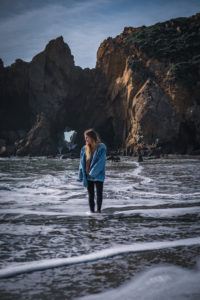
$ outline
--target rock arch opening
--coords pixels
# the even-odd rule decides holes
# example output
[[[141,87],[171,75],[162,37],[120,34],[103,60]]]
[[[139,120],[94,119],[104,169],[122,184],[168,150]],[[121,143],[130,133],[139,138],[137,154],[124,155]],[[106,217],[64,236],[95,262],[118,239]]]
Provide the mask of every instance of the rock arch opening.
[[[77,131],[69,127],[66,127],[63,131],[58,134],[58,145],[57,147],[58,151],[58,155],[60,155],[68,153],[77,148],[76,137],[77,139]]]

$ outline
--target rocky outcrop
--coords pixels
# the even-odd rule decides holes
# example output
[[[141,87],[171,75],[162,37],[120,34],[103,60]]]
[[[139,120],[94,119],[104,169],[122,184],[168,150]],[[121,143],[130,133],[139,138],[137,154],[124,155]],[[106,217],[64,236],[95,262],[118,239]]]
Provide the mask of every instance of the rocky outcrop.
[[[107,84],[109,102],[107,106],[109,113],[113,118],[113,126],[115,134],[115,144],[136,151],[138,147],[146,147],[159,142],[164,152],[168,152],[191,153],[200,148],[200,142],[199,135],[200,131],[199,122],[200,117],[199,112],[200,103],[199,99],[200,91],[200,58],[199,54],[200,20],[200,14],[187,18],[181,18],[168,21],[163,23],[159,23],[149,27],[131,28],[125,28],[122,34],[113,39],[109,38],[103,42],[99,48],[97,55],[97,63],[96,68],[100,69],[105,76]]]
[[[200,146],[200,65],[199,47],[200,27],[200,14],[187,18],[180,18],[157,24],[149,27],[131,28],[125,28],[122,34],[114,38],[109,38],[102,43],[98,49],[96,69],[89,70],[75,66],[73,57],[68,46],[61,36],[49,42],[44,51],[35,56],[29,64],[19,59],[9,67],[4,67],[0,60],[0,155],[4,156],[13,154],[22,155],[56,155],[66,128],[76,130],[78,150],[83,143],[83,131],[88,128],[93,127],[99,132],[103,140],[111,150],[125,150],[132,153],[142,150],[158,147],[165,153],[198,153]]]
[[[150,144],[154,142],[158,139],[168,144],[174,144],[179,132],[179,122],[176,114],[172,108],[166,95],[155,81],[148,79],[138,92],[133,99],[131,111],[131,129],[127,138],[127,146],[135,145],[141,142],[141,136],[142,140],[145,144]]]
[[[40,149],[39,155],[44,155],[57,154],[55,130],[52,127],[52,125],[50,120],[43,112],[39,114],[38,113],[36,121],[34,125],[28,133],[25,139],[21,139],[16,145],[17,150],[16,153],[18,155],[26,155],[28,154],[32,156],[38,155],[38,149]]]
[[[18,60],[10,67],[2,68],[2,84],[4,91],[3,99],[1,109],[2,114],[0,136],[5,142],[5,147],[9,146],[10,142],[8,138],[9,130],[11,127],[15,132],[24,130],[26,133],[23,138],[16,134],[15,144],[15,149],[12,154],[23,155],[55,155],[58,151],[58,146],[66,128],[70,128],[78,132],[76,144],[77,142],[80,147],[83,143],[83,131],[89,127],[96,127],[102,129],[107,135],[106,128],[104,131],[104,123],[108,123],[108,115],[104,109],[106,100],[104,82],[101,73],[87,69],[82,70],[81,68],[74,65],[74,60],[68,45],[64,42],[62,36],[49,42],[44,51],[35,56],[29,64],[23,63],[27,68],[22,81],[19,76],[22,72],[20,74],[15,71],[22,62]],[[18,79],[21,84],[16,86],[18,92],[14,87],[9,90],[9,84],[12,85]],[[6,80],[9,73],[10,81]],[[6,153],[4,147],[4,154]]]

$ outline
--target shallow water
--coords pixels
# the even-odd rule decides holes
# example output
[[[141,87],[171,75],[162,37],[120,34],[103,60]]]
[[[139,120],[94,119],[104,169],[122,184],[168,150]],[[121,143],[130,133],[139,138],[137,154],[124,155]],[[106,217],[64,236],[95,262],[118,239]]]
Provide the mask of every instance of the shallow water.
[[[154,160],[147,160],[140,164],[131,157],[123,157],[119,163],[107,161],[107,174],[104,186],[104,195],[102,215],[89,214],[86,189],[76,180],[79,160],[67,160],[36,158],[22,158],[0,159],[0,295],[2,299],[72,299],[84,297],[84,299],[158,299],[200,299],[200,293],[200,217],[200,158],[174,158]]]

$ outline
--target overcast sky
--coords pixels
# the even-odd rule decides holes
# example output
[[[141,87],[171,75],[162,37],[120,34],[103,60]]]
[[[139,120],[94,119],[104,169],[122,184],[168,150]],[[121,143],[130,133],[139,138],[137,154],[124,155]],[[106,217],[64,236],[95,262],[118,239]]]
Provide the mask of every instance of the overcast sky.
[[[128,0],[27,0],[0,0],[0,56],[3,60],[5,66],[13,63],[15,59],[20,58],[26,61],[31,61],[36,54],[42,51],[50,40],[62,35],[65,42],[69,45],[75,60],[75,64],[83,68],[87,67],[91,68],[95,67],[96,61],[96,52],[101,42],[109,36],[114,37],[122,32],[125,26],[138,27],[144,25],[150,25],[178,17],[186,17],[200,12],[200,0]]]

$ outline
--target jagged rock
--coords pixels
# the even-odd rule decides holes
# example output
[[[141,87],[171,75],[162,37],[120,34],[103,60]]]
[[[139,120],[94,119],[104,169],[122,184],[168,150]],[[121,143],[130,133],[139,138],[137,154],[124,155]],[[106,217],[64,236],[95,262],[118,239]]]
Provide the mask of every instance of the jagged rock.
[[[134,144],[138,144],[140,136],[145,144],[150,144],[154,142],[158,139],[162,142],[169,143],[175,140],[178,135],[179,131],[179,126],[180,124],[177,117],[170,104],[169,98],[167,96],[161,89],[157,83],[152,81],[148,79],[133,99],[132,108],[132,117],[131,115],[132,125],[131,123],[132,130],[130,133],[130,137],[127,141],[127,146]]]
[[[28,133],[26,138],[20,141],[17,146],[17,150],[16,154],[20,156],[24,155],[28,155],[34,156],[38,155],[38,149],[40,148],[39,154],[41,155],[45,155],[56,154],[57,150],[54,139],[55,137],[54,130],[51,125],[51,123],[48,118],[44,113],[39,113],[41,114],[38,114],[36,122],[32,129]]]
[[[67,127],[77,132],[76,143],[79,149],[84,144],[83,134],[84,130],[92,127],[96,129],[110,150],[118,150],[131,155],[146,147],[143,153],[149,154],[151,145],[155,144],[158,138],[162,153],[195,153],[200,147],[200,61],[199,50],[200,14],[187,18],[180,18],[146,27],[133,28],[129,27],[124,29],[123,33],[114,38],[109,38],[100,45],[97,55],[96,69],[82,69],[74,65],[74,59],[68,46],[61,36],[49,42],[44,51],[35,56],[29,64],[19,59],[9,67],[5,67],[0,59],[0,139],[5,139],[6,143],[16,148],[17,155],[57,155],[60,138]]]
[[[142,143],[146,143],[150,144],[154,143],[156,138],[160,139],[162,143],[163,151],[184,153],[199,148],[200,142],[199,132],[200,108],[199,96],[200,92],[200,67],[199,44],[200,14],[188,18],[181,18],[147,27],[133,28],[126,28],[122,34],[113,39],[109,38],[102,43],[98,51],[97,60],[97,67],[104,73],[108,87],[109,101],[107,108],[112,118],[112,123],[114,130],[114,135],[115,145],[119,145],[127,149],[132,147],[136,152],[142,135],[143,139]],[[181,34],[183,39],[187,40],[187,44],[179,44]]]

